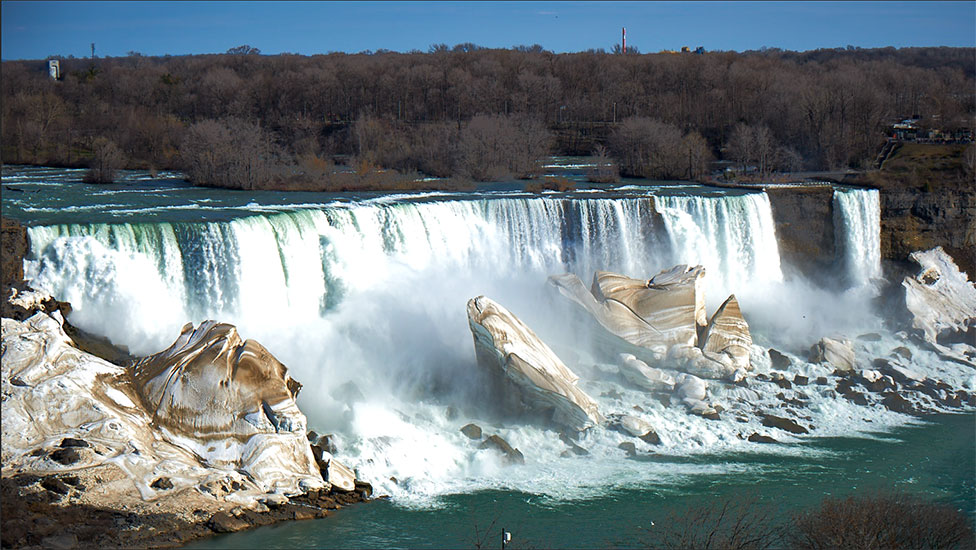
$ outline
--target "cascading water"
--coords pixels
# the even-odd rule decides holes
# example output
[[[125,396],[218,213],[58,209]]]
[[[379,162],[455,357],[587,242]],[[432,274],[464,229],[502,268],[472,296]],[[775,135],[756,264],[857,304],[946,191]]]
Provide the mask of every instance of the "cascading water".
[[[718,197],[690,196],[654,196],[655,204],[664,219],[676,263],[699,264],[704,265],[709,276],[716,273],[725,284],[720,287],[723,292],[731,292],[759,284],[781,282],[783,278],[771,207],[768,197],[765,193],[752,193],[738,196]]]
[[[504,199],[353,204],[236,219],[228,222],[74,225],[39,226],[29,229],[35,258],[29,271],[34,283],[73,303],[82,323],[115,317],[107,314],[124,300],[136,317],[109,336],[141,353],[160,348],[186,319],[221,318],[257,328],[266,320],[287,317],[296,323],[307,322],[336,307],[345,293],[396,284],[399,278],[431,270],[491,280],[574,271],[587,281],[595,270],[610,270],[645,278],[675,262],[704,263],[709,270],[709,283],[723,290],[756,281],[782,280],[768,199],[762,194],[724,197],[665,197],[618,199]],[[662,213],[667,234],[661,236],[655,228],[655,208]],[[123,335],[134,325],[140,338],[136,339]],[[143,289],[155,289],[148,297]]]
[[[834,205],[834,221],[837,256],[841,263],[846,284],[853,287],[862,287],[881,277],[880,246],[880,196],[878,190],[868,189],[835,189],[833,197]]]

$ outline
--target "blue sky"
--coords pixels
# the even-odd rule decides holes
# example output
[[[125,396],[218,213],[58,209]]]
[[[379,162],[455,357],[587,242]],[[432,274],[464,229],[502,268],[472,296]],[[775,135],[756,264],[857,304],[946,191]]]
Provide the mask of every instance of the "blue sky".
[[[489,48],[537,44],[558,53],[610,47],[619,41],[621,27],[627,27],[628,43],[645,53],[684,47],[742,51],[768,46],[792,50],[840,47],[976,46],[976,2],[890,2],[407,2],[59,2],[2,0],[2,59],[40,59],[52,55],[89,56],[91,42],[95,42],[97,56],[121,56],[135,50],[145,55],[221,53],[234,46],[248,44],[267,54],[292,52],[306,55],[333,51],[356,52],[365,50],[426,51],[431,44],[472,42]]]

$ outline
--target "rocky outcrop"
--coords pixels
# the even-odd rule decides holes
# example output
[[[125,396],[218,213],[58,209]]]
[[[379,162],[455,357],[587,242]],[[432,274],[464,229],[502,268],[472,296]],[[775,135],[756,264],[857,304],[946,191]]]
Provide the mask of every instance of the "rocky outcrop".
[[[825,337],[811,347],[809,359],[812,363],[826,363],[841,371],[853,371],[856,365],[854,350],[849,340],[839,340],[827,337]]]
[[[299,484],[313,486],[321,483],[306,435],[306,420],[294,401],[301,386],[287,375],[287,368],[275,359],[263,346],[252,340],[243,341],[233,325],[208,321],[195,328],[187,324],[174,344],[167,349],[136,362],[131,369],[132,385],[155,425],[176,444],[202,458],[210,467],[229,468],[244,472],[268,491],[300,493]]]
[[[663,271],[650,280],[639,280],[608,272],[596,272],[590,292],[574,274],[554,275],[548,279],[561,293],[583,307],[610,333],[635,346],[647,349],[659,349],[662,354],[672,346],[680,344],[693,346],[697,344],[698,326],[705,326],[704,298],[700,281],[705,268],[680,265],[668,271]]]
[[[905,304],[911,315],[911,326],[920,332],[926,342],[933,346],[943,357],[976,367],[976,360],[967,354],[976,335],[976,284],[968,280],[967,274],[960,271],[953,260],[940,246],[931,250],[913,252],[910,257],[919,267],[918,273],[904,278],[902,285],[905,291]],[[946,345],[963,343],[963,347]]]
[[[748,324],[743,317],[735,296],[731,295],[719,308],[712,317],[704,334],[702,348],[703,352],[724,354],[730,357],[734,368],[748,369],[750,365],[750,355],[752,344],[752,339]]]
[[[726,301],[709,324],[705,314],[703,283],[704,268],[679,265],[648,280],[639,280],[607,272],[595,272],[591,291],[587,291],[578,277],[573,274],[554,275],[549,278],[550,284],[589,313],[611,338],[603,340],[609,350],[630,355],[653,366],[663,365],[707,378],[736,378],[735,373],[751,369],[750,354],[752,342],[748,327],[733,295]],[[640,385],[641,371],[628,361],[622,373]]]
[[[202,483],[214,475],[225,476],[257,494],[270,492],[293,494],[324,486],[305,436],[305,419],[294,403],[294,382],[290,389],[286,369],[255,342],[243,343],[232,326],[207,322],[195,331],[187,328],[171,348],[145,360],[132,369],[125,369],[74,348],[57,318],[41,312],[23,322],[3,318],[3,463],[30,469],[45,469],[50,462],[68,462],[72,467],[95,466],[111,458],[124,469],[142,496],[150,499],[155,493],[150,486],[160,475],[179,479],[180,487]],[[65,441],[65,437],[86,442],[73,457],[59,457],[56,450],[48,451],[51,440]]]
[[[540,412],[551,418],[554,423],[576,429],[583,429],[604,421],[594,400],[577,387],[578,378],[533,331],[501,305],[483,296],[470,299],[467,305],[467,313],[479,364],[490,371],[500,374],[517,390],[522,405],[528,409]]]
[[[17,221],[2,216],[0,220],[0,288],[6,293],[7,287],[18,286],[22,283],[24,277],[23,266],[23,261],[29,250],[29,241],[25,227]]]
[[[3,414],[2,435],[4,543],[46,545],[51,531],[37,521],[37,514],[6,506],[8,502],[27,502],[51,518],[72,519],[56,533],[110,548],[175,544],[216,531],[235,530],[284,520],[324,517],[330,509],[365,498],[352,471],[333,460],[327,470],[321,472],[305,435],[305,419],[293,401],[300,385],[287,376],[287,370],[256,342],[242,341],[233,327],[208,321],[195,330],[188,326],[172,348],[140,361],[138,368],[116,365],[80,349],[66,332],[60,308],[47,312],[45,297],[39,292],[27,319],[2,319],[2,375]],[[112,536],[120,522],[141,527]]]

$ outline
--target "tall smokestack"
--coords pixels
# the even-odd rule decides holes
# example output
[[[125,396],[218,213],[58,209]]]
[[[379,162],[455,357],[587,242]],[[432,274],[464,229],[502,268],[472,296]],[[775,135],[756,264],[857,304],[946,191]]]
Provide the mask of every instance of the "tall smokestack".
[[[622,45],[621,47],[622,53],[626,53],[627,49],[626,42],[626,29],[624,26],[622,29]]]

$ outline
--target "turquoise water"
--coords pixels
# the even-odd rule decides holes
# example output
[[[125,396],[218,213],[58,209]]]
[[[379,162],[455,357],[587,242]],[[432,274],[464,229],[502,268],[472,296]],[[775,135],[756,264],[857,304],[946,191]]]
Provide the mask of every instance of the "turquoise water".
[[[808,456],[756,455],[719,455],[691,458],[648,457],[644,460],[693,462],[716,466],[721,473],[690,476],[681,484],[609,490],[600,496],[583,500],[560,501],[521,492],[492,490],[441,497],[433,507],[407,508],[385,499],[343,509],[326,519],[285,523],[197,541],[184,548],[305,548],[312,547],[383,548],[474,548],[478,533],[491,532],[484,545],[495,548],[501,527],[513,533],[512,548],[592,548],[637,546],[668,521],[669,516],[711,501],[752,499],[780,521],[799,509],[815,506],[824,498],[891,491],[921,494],[966,512],[972,519],[976,517],[976,414],[929,416],[923,424],[898,429],[869,438],[820,438],[801,443],[812,451]]]

